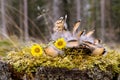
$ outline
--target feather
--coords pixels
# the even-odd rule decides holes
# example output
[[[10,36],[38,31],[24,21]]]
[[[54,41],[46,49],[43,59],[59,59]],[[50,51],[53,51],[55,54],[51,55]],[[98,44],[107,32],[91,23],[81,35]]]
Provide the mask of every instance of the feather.
[[[94,40],[94,44],[99,44],[101,41],[102,40],[96,39]]]
[[[67,47],[72,47],[70,48],[74,47],[78,47],[79,46],[79,42],[76,40],[71,40],[67,42]]]
[[[80,20],[76,22],[73,28],[73,32],[72,30],[73,34],[74,34],[78,28],[80,24],[81,21]]]
[[[79,31],[77,34],[78,39],[82,34],[83,36],[84,31]]]
[[[93,31],[89,31],[86,35],[88,37],[89,37],[93,34],[95,30],[91,30]]]
[[[91,55],[97,56],[101,55],[105,53],[105,49],[103,48],[96,48],[93,50]]]
[[[105,49],[106,48],[100,47],[87,41],[83,42],[88,46],[89,46],[89,48],[91,51],[92,52],[91,55],[97,56],[102,55],[106,52]]]
[[[66,21],[67,19],[67,15],[65,15],[64,24],[64,29],[67,30],[68,30],[68,26]]]
[[[44,49],[44,50],[47,55],[54,57],[58,56],[58,51],[53,48],[55,47],[50,46]]]

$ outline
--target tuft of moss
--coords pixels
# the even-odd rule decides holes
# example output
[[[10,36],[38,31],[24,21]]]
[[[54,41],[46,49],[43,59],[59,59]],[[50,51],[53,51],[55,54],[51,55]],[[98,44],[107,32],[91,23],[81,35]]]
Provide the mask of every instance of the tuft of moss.
[[[12,43],[10,41],[6,40],[2,40],[1,42],[0,40],[0,56],[6,56],[6,53],[10,51],[11,49],[11,47],[13,47]]]
[[[54,67],[65,68],[72,69],[76,68],[80,70],[92,69],[93,68],[97,66],[97,68],[98,66],[101,70],[106,71],[110,65],[112,70],[112,71],[118,73],[120,73],[120,53],[117,52],[113,50],[112,51],[108,51],[107,55],[103,56],[91,56],[85,53],[81,50],[77,51],[79,50],[75,48],[71,51],[71,49],[65,49],[64,52],[65,52],[63,56],[51,57],[44,54],[43,56],[37,57],[32,56],[30,52],[30,47],[22,47],[24,48],[17,51],[10,51],[8,55],[4,58],[2,59],[4,60],[8,63],[12,65],[13,65],[14,69],[15,69],[19,72],[23,72],[27,73],[36,72],[37,68],[41,66],[50,67]]]

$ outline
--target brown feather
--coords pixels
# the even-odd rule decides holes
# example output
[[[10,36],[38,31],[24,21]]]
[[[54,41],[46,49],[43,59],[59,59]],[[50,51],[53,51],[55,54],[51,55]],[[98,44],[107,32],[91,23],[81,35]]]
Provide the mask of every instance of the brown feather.
[[[67,42],[67,47],[78,47],[79,46],[79,42],[76,40],[71,40]]]
[[[105,49],[103,48],[95,48],[92,52],[92,54],[90,55],[98,56],[103,54]]]
[[[89,46],[89,48],[91,51],[92,52],[91,55],[98,56],[104,54],[105,50],[105,48],[96,46],[96,45],[89,42],[85,42],[85,44]]]
[[[46,54],[50,56],[54,57],[58,56],[58,51],[56,50],[51,46],[48,47],[44,49]]]
[[[83,31],[79,31],[76,36],[79,38],[80,38],[80,36],[84,34],[85,30]]]
[[[99,44],[101,41],[99,39],[95,39],[94,42],[94,44]]]
[[[93,31],[90,31],[85,35],[89,37],[90,36],[94,33],[95,30],[91,30]]]
[[[81,21],[77,21],[74,26],[73,29],[72,33],[73,31],[73,35],[74,34],[78,28],[79,26]]]

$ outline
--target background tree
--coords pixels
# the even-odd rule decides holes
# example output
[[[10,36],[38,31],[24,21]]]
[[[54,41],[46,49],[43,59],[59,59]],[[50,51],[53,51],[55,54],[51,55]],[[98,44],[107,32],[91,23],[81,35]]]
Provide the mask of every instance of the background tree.
[[[67,14],[68,16],[67,22],[68,24],[68,28],[71,29],[72,29],[74,23],[79,19],[83,20],[82,21],[79,29],[82,30],[86,29],[87,31],[95,29],[95,36],[101,39],[106,42],[115,42],[119,41],[120,37],[120,14],[120,8],[119,10],[120,5],[120,1],[118,0],[73,0],[75,1],[69,0],[28,0],[1,0],[0,3],[1,7],[0,12],[0,22],[1,28],[4,34],[8,34],[9,36],[14,35],[18,36],[19,37],[23,40],[23,38],[27,40],[28,36],[30,40],[35,40],[39,39],[46,42],[49,40],[50,40],[50,36],[52,32],[52,29],[54,25],[54,23],[59,17],[64,16]],[[25,6],[26,2],[28,4]],[[26,38],[25,36],[26,34]]]
[[[101,3],[101,38],[104,42],[105,38],[104,40],[105,30],[105,16],[106,18],[105,13],[105,0],[101,0],[100,5]]]
[[[28,11],[27,7],[28,9],[27,0],[24,0],[24,30],[25,40],[28,41],[29,40],[29,36],[28,25]]]
[[[2,23],[2,34],[7,36],[8,35],[7,32],[6,22],[6,18],[5,5],[5,0],[1,0],[1,17],[2,21],[1,19]]]

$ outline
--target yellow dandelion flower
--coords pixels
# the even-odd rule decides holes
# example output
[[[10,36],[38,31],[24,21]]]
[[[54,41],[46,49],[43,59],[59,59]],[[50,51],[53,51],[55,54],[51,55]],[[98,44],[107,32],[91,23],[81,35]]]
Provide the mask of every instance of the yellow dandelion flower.
[[[37,44],[36,44],[32,46],[31,49],[31,53],[33,56],[37,56],[38,57],[42,55],[43,54],[43,50],[41,46]]]
[[[65,48],[66,46],[66,40],[65,42],[64,38],[59,38],[61,39],[56,40],[54,44],[56,48],[57,47],[59,49]]]

